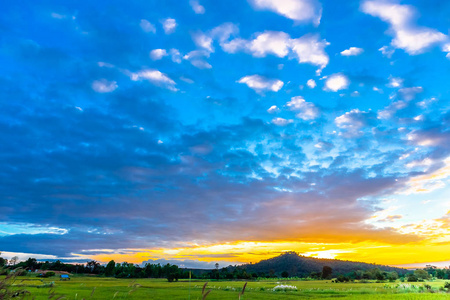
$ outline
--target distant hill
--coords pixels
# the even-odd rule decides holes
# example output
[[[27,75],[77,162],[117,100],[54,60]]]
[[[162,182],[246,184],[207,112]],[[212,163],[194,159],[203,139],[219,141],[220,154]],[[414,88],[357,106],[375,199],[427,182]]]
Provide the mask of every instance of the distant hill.
[[[261,261],[255,264],[246,264],[241,267],[246,268],[247,272],[256,273],[262,272],[268,274],[271,272],[279,276],[282,272],[287,271],[290,276],[297,276],[302,277],[307,276],[313,272],[321,272],[324,266],[328,266],[332,268],[334,274],[344,274],[358,270],[366,270],[376,268],[388,272],[395,271],[399,274],[403,274],[407,272],[407,269],[393,267],[382,265],[364,263],[360,262],[346,261],[334,259],[323,259],[301,256],[294,252],[286,252],[279,256],[269,259]]]

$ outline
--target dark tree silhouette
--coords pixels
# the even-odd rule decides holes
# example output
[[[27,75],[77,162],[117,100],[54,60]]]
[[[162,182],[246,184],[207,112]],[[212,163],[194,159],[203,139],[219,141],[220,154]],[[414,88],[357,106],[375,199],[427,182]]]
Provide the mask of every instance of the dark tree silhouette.
[[[332,268],[328,266],[323,266],[322,273],[322,278],[325,279],[330,279],[332,274]]]

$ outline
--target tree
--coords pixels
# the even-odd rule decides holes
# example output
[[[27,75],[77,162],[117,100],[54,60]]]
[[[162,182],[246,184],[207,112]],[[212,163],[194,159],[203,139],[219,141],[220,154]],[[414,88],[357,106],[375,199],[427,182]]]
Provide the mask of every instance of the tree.
[[[99,263],[94,260],[91,261],[86,263],[86,267],[90,270],[91,273],[99,273],[97,272],[100,265]]]
[[[408,282],[417,282],[418,280],[417,276],[416,276],[412,273],[408,273],[406,276]]]
[[[414,271],[414,275],[420,280],[430,279],[428,278],[430,277],[427,271],[420,269]]]
[[[282,277],[285,278],[289,277],[289,273],[287,271],[283,271],[281,274]]]
[[[37,268],[37,266],[38,264],[36,259],[34,258],[28,258],[25,262],[25,267],[29,269],[33,269]]]
[[[389,272],[388,275],[388,280],[392,282],[396,281],[399,277],[397,272],[393,271],[391,272]]]
[[[107,265],[105,271],[105,275],[108,276],[113,276],[114,274],[115,263],[114,260],[111,260]]]
[[[6,266],[8,264],[8,260],[4,258],[0,257],[0,267]]]
[[[323,266],[322,274],[322,278],[325,279],[331,279],[332,272],[332,268],[328,266]]]
[[[14,266],[15,266],[19,258],[17,257],[19,256],[15,256],[10,259],[10,264]]]
[[[354,270],[354,275],[355,279],[358,279],[359,280],[363,278],[364,272],[361,270],[356,270],[355,272]]]

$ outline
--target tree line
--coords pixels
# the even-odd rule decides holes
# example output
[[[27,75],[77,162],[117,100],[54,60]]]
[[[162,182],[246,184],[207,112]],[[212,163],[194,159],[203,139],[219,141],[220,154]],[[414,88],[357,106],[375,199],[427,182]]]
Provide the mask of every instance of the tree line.
[[[230,266],[219,269],[218,263],[213,270],[205,270],[181,268],[176,265],[168,263],[164,265],[147,263],[143,266],[126,262],[121,263],[117,263],[113,260],[109,261],[106,265],[102,265],[98,262],[93,260],[89,261],[84,264],[78,264],[64,263],[59,260],[53,261],[38,261],[34,258],[29,258],[24,261],[18,262],[18,258],[14,257],[8,261],[4,258],[0,257],[0,267],[3,271],[3,273],[19,268],[31,271],[63,271],[75,274],[95,274],[101,276],[120,278],[167,278],[168,281],[176,281],[189,278],[198,279],[221,280],[234,280],[239,279],[250,280],[260,278],[277,278],[282,277],[286,278],[291,276],[288,271],[277,273],[272,269],[267,272],[251,272],[245,266]],[[328,266],[324,266],[321,272],[314,272],[302,277],[313,279],[333,279],[337,282],[345,282],[355,280],[365,280],[394,281],[398,279],[411,282],[427,280],[432,278],[445,279],[450,279],[450,269],[431,266],[399,275],[396,271],[383,271],[378,268],[374,268],[366,270],[356,270],[345,273],[333,272],[332,268]]]

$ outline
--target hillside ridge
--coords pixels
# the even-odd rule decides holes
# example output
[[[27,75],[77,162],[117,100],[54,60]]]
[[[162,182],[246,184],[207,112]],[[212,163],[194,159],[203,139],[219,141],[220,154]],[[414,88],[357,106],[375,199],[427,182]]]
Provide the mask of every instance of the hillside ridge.
[[[291,251],[269,259],[261,260],[260,262],[252,264],[245,264],[241,266],[246,268],[247,272],[266,273],[268,274],[279,275],[283,272],[287,272],[291,276],[295,276],[304,277],[309,275],[314,272],[321,272],[324,266],[332,267],[333,274],[344,274],[358,270],[367,270],[377,268],[383,271],[390,272],[394,271],[400,274],[407,273],[406,269],[377,264],[333,259],[323,259],[303,256]]]

